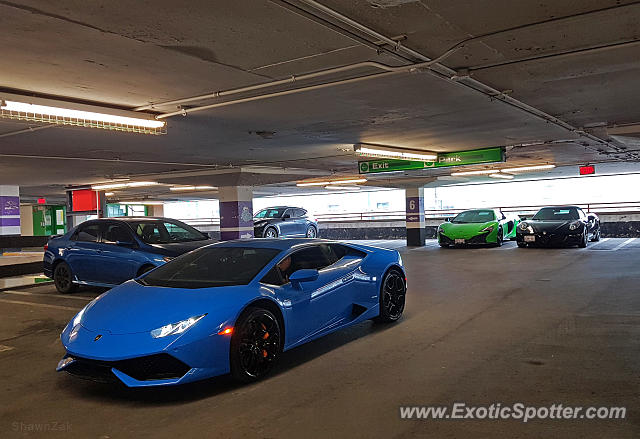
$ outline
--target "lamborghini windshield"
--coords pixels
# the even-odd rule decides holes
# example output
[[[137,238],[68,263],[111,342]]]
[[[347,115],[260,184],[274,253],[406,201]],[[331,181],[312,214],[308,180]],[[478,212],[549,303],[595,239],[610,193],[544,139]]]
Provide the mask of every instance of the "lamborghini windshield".
[[[471,210],[462,212],[453,218],[452,223],[460,224],[469,223],[486,223],[484,222],[495,220],[495,214],[493,210]]]
[[[546,221],[561,221],[576,220],[581,219],[577,207],[547,207],[541,209],[534,215],[533,220]]]
[[[176,288],[194,289],[225,286],[244,285],[248,284],[281,250],[268,248],[208,246],[188,253],[152,271],[137,281],[143,285]]]

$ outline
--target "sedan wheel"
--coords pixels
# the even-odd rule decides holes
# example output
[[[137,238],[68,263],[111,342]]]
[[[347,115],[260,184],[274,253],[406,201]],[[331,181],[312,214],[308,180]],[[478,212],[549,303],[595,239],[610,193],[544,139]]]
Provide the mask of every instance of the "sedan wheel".
[[[278,236],[278,235],[277,231],[273,228],[272,227],[268,229],[267,230],[265,233],[265,238],[277,238]]]
[[[63,294],[67,294],[72,292],[78,287],[72,282],[73,278],[71,269],[69,265],[64,262],[60,262],[56,267],[54,271],[53,277],[55,286],[58,292]]]
[[[311,226],[310,225],[307,229],[306,236],[308,238],[315,238],[317,235],[315,227]]]
[[[269,373],[278,361],[281,351],[281,329],[278,320],[273,313],[266,309],[250,307],[241,315],[236,324],[231,342],[230,355],[231,372],[234,378],[243,382],[250,382],[258,380]]]
[[[390,269],[387,273],[382,283],[380,298],[380,314],[377,320],[383,322],[392,322],[398,320],[401,316],[405,307],[406,285],[404,276],[398,269]]]

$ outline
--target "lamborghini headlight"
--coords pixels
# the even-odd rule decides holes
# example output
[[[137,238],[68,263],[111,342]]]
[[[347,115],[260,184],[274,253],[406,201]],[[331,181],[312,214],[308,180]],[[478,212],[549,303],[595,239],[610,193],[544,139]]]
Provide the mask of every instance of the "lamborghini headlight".
[[[495,226],[488,226],[481,230],[481,232],[486,232],[491,233],[493,231],[494,227]]]
[[[575,221],[571,223],[570,222],[568,229],[569,227],[569,230],[573,231],[579,228],[581,224],[581,222],[579,221]]]
[[[165,337],[171,335],[175,335],[183,333],[198,322],[202,318],[207,314],[202,314],[204,315],[195,316],[179,322],[166,325],[160,328],[155,329],[151,331],[152,337],[157,338]]]
[[[529,227],[529,225],[525,222],[521,222],[518,226],[518,228],[522,231],[527,231]]]

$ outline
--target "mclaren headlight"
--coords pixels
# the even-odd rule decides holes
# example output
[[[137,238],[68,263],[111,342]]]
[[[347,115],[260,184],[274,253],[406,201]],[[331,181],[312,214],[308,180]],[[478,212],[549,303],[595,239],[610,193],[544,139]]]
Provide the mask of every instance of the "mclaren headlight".
[[[494,227],[495,226],[488,226],[481,230],[481,232],[486,232],[491,233],[493,231]]]
[[[528,223],[524,222],[521,222],[518,226],[518,228],[522,231],[527,231],[529,227]]]
[[[573,231],[577,229],[581,226],[581,222],[579,221],[575,221],[571,223],[570,222],[569,227],[568,225],[569,230]]]
[[[183,333],[203,318],[207,314],[202,314],[204,315],[195,316],[176,323],[169,324],[151,331],[151,335],[155,338],[160,338],[165,337],[171,335],[175,335]]]

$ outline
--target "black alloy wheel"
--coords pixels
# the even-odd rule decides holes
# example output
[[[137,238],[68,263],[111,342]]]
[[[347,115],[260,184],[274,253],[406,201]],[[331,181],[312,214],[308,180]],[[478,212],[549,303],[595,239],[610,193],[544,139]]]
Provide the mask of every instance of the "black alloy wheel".
[[[406,289],[406,284],[404,275],[397,269],[390,269],[385,276],[382,282],[380,297],[380,314],[377,320],[383,322],[392,322],[398,320],[401,316],[405,307]]]
[[[246,309],[237,321],[231,341],[230,360],[231,372],[234,378],[243,382],[252,382],[260,379],[269,373],[278,361],[282,351],[281,342],[281,330],[279,322],[275,315],[267,309],[251,307]]]
[[[278,237],[278,233],[276,229],[272,227],[269,227],[265,232],[265,238],[276,238]]]
[[[496,242],[496,246],[500,247],[501,246],[502,246],[504,239],[503,228],[500,226],[498,229],[497,233]]]
[[[65,262],[61,262],[55,267],[53,277],[55,286],[58,292],[63,294],[67,294],[72,292],[76,290],[77,286],[73,282],[73,277],[71,269],[69,265]]]
[[[581,241],[578,246],[580,248],[586,248],[588,243],[588,236],[589,234],[587,225],[584,225],[584,227]]]
[[[594,235],[592,239],[593,242],[597,242],[600,241],[600,230],[598,226],[598,229]]]

